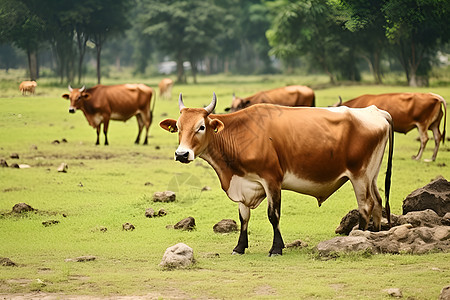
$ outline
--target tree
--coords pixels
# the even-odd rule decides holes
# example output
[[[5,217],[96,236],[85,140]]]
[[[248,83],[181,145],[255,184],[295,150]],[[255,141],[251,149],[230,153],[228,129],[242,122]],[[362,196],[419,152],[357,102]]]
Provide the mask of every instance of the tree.
[[[368,63],[376,84],[382,83],[381,64],[381,58],[383,50],[387,47],[387,39],[385,33],[386,20],[382,10],[385,0],[341,0],[341,3],[344,10],[344,15],[346,18],[345,26],[352,32],[352,39],[357,42],[357,48],[359,53]]]
[[[43,36],[42,35],[43,29],[45,25],[42,19],[28,9],[28,7],[19,1],[9,0],[0,1],[0,42],[10,42],[27,53],[30,80],[36,80],[38,77],[38,69],[37,52]]]
[[[327,0],[311,0],[299,1],[279,0],[269,4],[272,10],[275,14],[271,27],[266,33],[271,48],[270,53],[280,58],[287,59],[291,59],[295,57],[309,55],[314,63],[318,64],[329,77],[331,83],[335,83],[336,77],[334,73],[336,66],[335,62],[350,51],[350,47],[344,45],[341,41],[343,32],[341,26],[337,24],[337,20],[335,6],[331,5]]]
[[[386,30],[386,35],[393,45],[395,45],[396,52],[405,71],[407,80],[410,86],[418,86],[418,75],[426,76],[431,65],[430,60],[436,52],[438,46],[447,43],[450,38],[450,5],[449,0],[392,0],[386,2],[383,8],[387,23]]]
[[[197,62],[208,53],[217,48],[215,37],[223,29],[220,20],[226,12],[210,0],[166,0],[143,0],[140,2],[141,12],[139,19],[144,25],[143,33],[153,40],[157,49],[173,57],[177,64],[177,82],[186,82],[183,64],[184,60],[189,60],[193,71],[194,83],[196,80]]]

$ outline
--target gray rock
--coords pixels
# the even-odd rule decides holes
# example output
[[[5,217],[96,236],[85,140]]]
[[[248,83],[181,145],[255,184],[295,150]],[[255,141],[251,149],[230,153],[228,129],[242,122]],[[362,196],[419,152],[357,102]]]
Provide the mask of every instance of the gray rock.
[[[179,243],[171,247],[167,248],[159,265],[162,267],[170,269],[181,268],[185,268],[190,266],[194,264],[195,262],[193,250],[192,248],[183,243]]]
[[[156,202],[174,202],[176,199],[176,195],[174,192],[170,191],[166,191],[162,192],[155,192],[153,196],[153,201]]]
[[[79,256],[81,257],[71,258],[65,259],[65,262],[83,262],[92,261],[96,260],[96,257],[94,256]]]
[[[399,216],[398,220],[399,224],[405,224],[409,223],[415,227],[424,226],[431,227],[439,225],[443,224],[442,223],[442,219],[435,211],[430,209],[425,209],[427,210],[419,211],[414,211],[410,212],[405,215]]]
[[[36,210],[29,205],[25,203],[18,203],[13,206],[11,213],[15,213],[19,214],[25,212],[33,211]]]
[[[1,159],[0,160],[0,166],[3,167],[8,167],[8,165],[6,161],[7,160]]]
[[[398,288],[392,288],[384,290],[386,292],[392,297],[401,298],[403,297],[401,290]]]
[[[442,289],[440,294],[438,300],[446,300],[450,299],[450,285],[447,286]]]
[[[136,227],[132,224],[128,222],[126,224],[125,222],[122,226],[122,230],[129,231],[133,231],[135,228]]]
[[[19,159],[19,154],[17,153],[12,153],[10,156],[11,159]]]
[[[68,169],[68,165],[65,163],[61,163],[57,169],[58,173],[59,172],[67,173]]]
[[[18,265],[11,260],[11,259],[4,257],[0,257],[0,266],[16,266]]]
[[[303,248],[308,246],[308,244],[300,240],[296,240],[290,243],[288,243],[284,246],[287,248]]]
[[[48,221],[43,221],[42,224],[43,225],[46,227],[47,227],[58,224],[59,223],[61,222],[57,220],[46,220]]]
[[[341,237],[336,237],[330,240],[321,242],[317,245],[317,249],[321,255],[326,256],[335,253],[357,251],[364,251],[368,250],[371,251],[373,247],[372,243],[369,242],[367,238],[360,236],[345,236]]]
[[[441,176],[425,186],[414,191],[407,196],[403,202],[403,215],[405,215],[409,212],[414,211],[420,211],[428,209],[431,209],[437,213],[440,217],[444,216],[448,212],[450,212],[450,182]]]
[[[155,215],[155,213],[154,209],[150,208],[147,208],[145,212],[145,217],[149,218],[153,218]]]

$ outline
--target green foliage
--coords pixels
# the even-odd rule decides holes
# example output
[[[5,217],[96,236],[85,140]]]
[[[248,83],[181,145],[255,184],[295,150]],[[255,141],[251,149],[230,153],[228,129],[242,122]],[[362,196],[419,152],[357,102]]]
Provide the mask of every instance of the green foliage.
[[[80,112],[72,115],[67,112],[68,102],[60,97],[68,89],[48,80],[39,81],[36,96],[22,97],[15,82],[21,75],[13,70],[8,74],[0,73],[0,135],[2,139],[0,157],[11,163],[30,164],[30,169],[0,168],[0,213],[8,213],[17,202],[25,202],[40,211],[15,217],[10,215],[0,218],[0,255],[18,263],[19,267],[1,267],[0,280],[2,297],[9,293],[27,293],[37,290],[63,298],[67,295],[105,296],[116,297],[123,295],[154,298],[203,298],[238,299],[247,298],[330,299],[334,298],[357,299],[386,299],[383,289],[399,287],[405,298],[428,299],[437,297],[442,287],[448,284],[448,278],[442,275],[450,271],[450,253],[433,253],[425,255],[370,255],[363,253],[343,255],[327,261],[317,257],[314,248],[318,242],[335,236],[334,231],[342,217],[357,205],[351,184],[346,184],[318,209],[316,199],[288,191],[282,191],[281,231],[286,242],[301,239],[310,245],[305,249],[285,249],[283,257],[270,258],[266,256],[272,241],[272,229],[267,217],[265,202],[251,213],[248,253],[242,256],[229,255],[239,238],[237,233],[222,235],[213,233],[212,226],[223,218],[238,220],[238,206],[226,197],[212,168],[201,159],[186,166],[172,160],[178,137],[159,128],[157,123],[166,118],[175,118],[179,115],[177,101],[157,100],[148,146],[133,145],[137,129],[136,120],[110,123],[109,146],[95,146],[95,130],[90,127]],[[174,85],[173,95],[183,92],[186,106],[199,107],[210,102],[213,90],[218,96],[217,112],[221,112],[231,103],[232,93],[247,96],[257,91],[292,84],[305,84],[315,87],[326,86],[327,78],[323,76],[220,76],[202,77],[198,85]],[[406,135],[396,133],[395,140],[391,202],[392,213],[401,214],[402,199],[412,191],[426,184],[438,174],[450,179],[450,153],[448,144],[442,145],[435,163],[416,162],[410,159],[420,146],[414,131]],[[357,85],[315,89],[318,106],[325,107],[338,101],[338,94],[346,100],[365,93],[403,92],[407,89],[401,86]],[[151,202],[153,192],[167,190],[172,179],[186,173],[195,176],[200,182],[199,187],[208,186],[212,189],[198,194],[185,187],[186,201],[164,204]],[[166,248],[182,241],[193,248],[197,263],[192,269],[164,271],[158,265]],[[111,76],[105,83],[141,82],[156,87],[160,77],[133,79],[120,72]],[[166,229],[166,225],[172,225],[189,215],[196,219],[196,230],[187,233]],[[167,209],[168,216],[150,219],[143,216],[147,207]],[[63,261],[83,255],[96,255],[96,261],[81,263]],[[450,100],[450,87],[434,87],[432,91]],[[56,168],[64,161],[69,165],[68,173],[57,173]],[[131,232],[123,231],[121,225],[129,221],[137,228]],[[50,219],[59,220],[59,224],[44,228],[42,222]],[[431,140],[424,155],[429,157],[432,153]],[[17,160],[8,158],[14,151],[21,157]],[[384,172],[380,172],[379,187],[383,186]],[[408,89],[408,91],[429,92],[422,88]],[[68,143],[52,144],[65,137]],[[87,83],[94,83],[96,78],[87,78]],[[100,226],[108,227],[106,232],[99,231]]]

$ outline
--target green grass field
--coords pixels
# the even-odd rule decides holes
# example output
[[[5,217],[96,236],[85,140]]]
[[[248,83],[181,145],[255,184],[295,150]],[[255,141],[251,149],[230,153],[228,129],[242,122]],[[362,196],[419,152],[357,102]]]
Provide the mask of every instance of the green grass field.
[[[272,228],[266,214],[266,200],[252,214],[249,227],[249,248],[244,256],[230,256],[239,234],[214,234],[212,225],[225,218],[238,220],[238,208],[221,189],[219,180],[208,164],[200,159],[192,164],[184,165],[172,160],[178,138],[159,128],[158,123],[167,117],[178,118],[177,95],[182,92],[186,106],[197,107],[210,103],[213,90],[218,96],[217,113],[230,105],[233,92],[240,96],[247,96],[257,91],[292,84],[303,84],[321,88],[315,90],[317,106],[327,106],[337,102],[339,94],[345,100],[366,93],[417,91],[439,93],[450,103],[450,86],[411,89],[403,86],[356,85],[327,87],[327,78],[320,76],[224,76],[200,77],[197,85],[174,85],[172,101],[157,99],[148,147],[133,144],[138,129],[135,117],[128,122],[111,122],[108,137],[110,146],[95,146],[96,132],[88,124],[81,111],[73,115],[68,113],[69,102],[60,97],[68,88],[58,86],[50,80],[39,81],[35,96],[21,96],[18,90],[21,74],[0,75],[0,157],[9,163],[30,164],[28,169],[0,168],[0,228],[0,257],[7,257],[17,263],[17,267],[0,266],[0,297],[37,292],[60,295],[114,296],[123,295],[162,298],[207,298],[230,299],[254,298],[317,299],[388,299],[385,289],[400,288],[405,299],[437,299],[441,289],[450,283],[450,253],[432,253],[425,255],[385,255],[351,254],[328,260],[321,260],[313,249],[321,241],[336,236],[334,231],[345,214],[357,205],[350,183],[346,184],[319,208],[314,198],[287,191],[282,192],[281,230],[285,243],[300,239],[310,244],[307,248],[299,250],[285,249],[283,257],[267,258],[272,240]],[[417,130],[406,135],[396,134],[395,141],[391,198],[392,213],[401,214],[402,200],[412,191],[425,185],[440,174],[450,180],[450,149],[447,143],[441,146],[436,162],[413,161],[409,158],[418,151]],[[165,271],[158,266],[166,248],[181,241],[193,248],[197,262],[194,267],[184,270]],[[152,203],[153,192],[178,189],[178,201],[170,204]],[[196,218],[196,230],[188,233],[165,228],[188,216]],[[141,82],[156,88],[160,78],[134,79],[115,77],[104,80],[104,84]],[[25,202],[40,211],[18,217],[6,215],[18,202]],[[158,210],[163,207],[169,213],[165,217],[149,219],[143,215],[148,207]],[[93,254],[97,259],[89,263],[65,262],[66,258]],[[430,139],[423,158],[431,158],[434,141]],[[128,221],[137,228],[133,231],[123,231],[121,225]],[[59,173],[56,169],[63,162],[69,165],[68,173]],[[379,177],[379,187],[384,187],[385,162]],[[59,220],[59,224],[48,227],[41,225],[45,220]],[[175,181],[190,176],[191,182],[177,185]],[[10,159],[11,153],[19,153],[19,159]],[[210,186],[210,191],[199,191],[203,186]],[[107,227],[107,232],[98,231],[99,226]],[[67,143],[51,143],[65,138]]]

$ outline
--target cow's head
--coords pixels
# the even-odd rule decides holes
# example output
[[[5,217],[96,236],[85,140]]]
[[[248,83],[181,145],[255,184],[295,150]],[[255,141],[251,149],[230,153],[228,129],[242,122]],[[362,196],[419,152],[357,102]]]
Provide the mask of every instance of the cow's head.
[[[69,84],[68,88],[70,92],[70,94],[63,94],[62,97],[66,99],[70,100],[69,113],[75,113],[76,109],[80,109],[82,107],[83,101],[89,100],[91,98],[91,94],[86,92],[86,90],[85,86],[79,89],[73,89]]]
[[[247,100],[237,97],[233,94],[232,104],[230,108],[226,108],[225,111],[235,112],[245,108],[251,105],[251,101],[249,100]]]
[[[160,122],[160,126],[171,133],[178,132],[179,136],[179,146],[175,152],[175,160],[179,161],[183,163],[188,163],[192,161],[206,150],[212,137],[224,128],[224,124],[218,119],[211,118],[210,114],[215,108],[217,100],[215,93],[214,92],[212,101],[206,108],[186,108],[183,102],[181,93],[180,92],[179,101],[180,116],[177,120],[171,119],[167,119]]]

